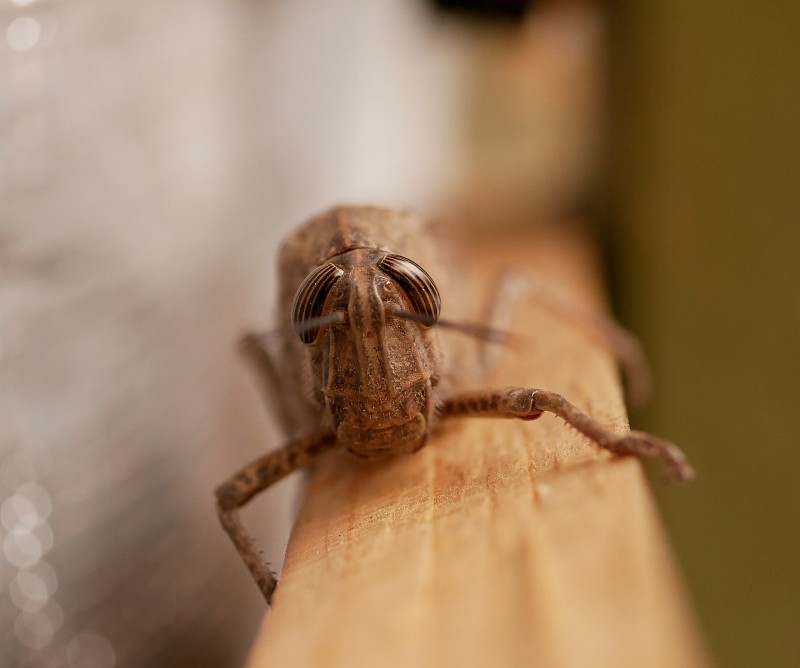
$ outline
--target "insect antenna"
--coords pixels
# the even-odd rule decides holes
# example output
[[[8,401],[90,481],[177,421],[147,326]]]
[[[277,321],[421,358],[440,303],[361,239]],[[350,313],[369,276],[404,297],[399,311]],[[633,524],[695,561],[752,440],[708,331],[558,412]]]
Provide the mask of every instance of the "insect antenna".
[[[516,345],[521,343],[519,338],[511,333],[472,323],[450,321],[424,314],[394,308],[389,311],[393,316],[408,320],[419,322],[424,325],[441,327],[467,335],[489,343],[504,345]]]
[[[301,323],[295,323],[288,328],[298,334],[317,328],[333,324],[340,324],[347,321],[347,314],[341,311],[338,311],[327,315],[317,317],[313,317],[305,320]]]
[[[265,335],[288,335],[301,334],[314,329],[334,324],[340,324],[345,323],[348,319],[346,313],[340,311],[326,315],[317,317],[309,318],[300,322],[288,324],[268,331]]]

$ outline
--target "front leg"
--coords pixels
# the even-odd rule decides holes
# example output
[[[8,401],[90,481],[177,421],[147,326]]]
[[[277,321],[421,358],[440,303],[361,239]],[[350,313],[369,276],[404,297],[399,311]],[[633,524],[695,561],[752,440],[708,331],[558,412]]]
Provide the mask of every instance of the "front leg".
[[[319,455],[333,447],[336,442],[334,432],[318,432],[296,440],[255,460],[216,489],[217,509],[220,521],[269,604],[277,582],[276,578],[269,570],[256,551],[253,541],[242,525],[238,515],[238,510],[257,494],[294,471],[309,466]]]
[[[691,481],[696,473],[681,450],[673,444],[643,432],[633,431],[618,433],[608,429],[559,394],[546,390],[522,388],[509,388],[501,390],[483,390],[457,394],[445,400],[440,411],[440,417],[466,416],[509,417],[530,420],[538,418],[545,412],[555,414],[599,446],[616,454],[631,454],[639,456],[661,457],[667,465],[667,474],[671,479],[686,482]]]

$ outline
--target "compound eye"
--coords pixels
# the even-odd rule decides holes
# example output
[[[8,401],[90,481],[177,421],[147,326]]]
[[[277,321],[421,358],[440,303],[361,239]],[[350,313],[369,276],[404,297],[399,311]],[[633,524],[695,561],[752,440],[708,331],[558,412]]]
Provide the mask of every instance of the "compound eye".
[[[428,273],[412,260],[396,254],[389,254],[380,261],[378,266],[382,271],[399,285],[405,293],[414,312],[429,318],[431,325],[437,320],[441,309],[441,300],[437,287]]]
[[[296,332],[305,344],[312,344],[317,338],[320,327],[312,324],[314,320],[322,316],[326,299],[332,287],[343,274],[343,270],[331,263],[326,263],[317,268],[309,274],[299,287],[295,296],[291,316],[293,325]]]

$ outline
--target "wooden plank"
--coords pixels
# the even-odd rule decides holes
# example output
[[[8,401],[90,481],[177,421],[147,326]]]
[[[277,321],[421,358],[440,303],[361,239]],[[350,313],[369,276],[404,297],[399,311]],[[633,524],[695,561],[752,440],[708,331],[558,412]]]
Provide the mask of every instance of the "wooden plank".
[[[362,464],[337,451],[312,472],[272,608],[254,647],[248,666],[337,667],[431,666],[702,666],[708,663],[639,463],[632,458],[612,459],[550,415],[535,422],[472,419],[456,420],[419,453],[382,464]],[[521,300],[511,329],[531,337],[525,353],[506,350],[492,385],[529,385],[559,391],[617,430],[628,426],[614,361],[598,341],[582,329],[553,315],[531,299]],[[552,277],[589,301],[600,302],[592,252],[579,236],[552,232],[512,243],[480,244],[480,271],[487,277],[502,267],[536,267],[537,273]]]

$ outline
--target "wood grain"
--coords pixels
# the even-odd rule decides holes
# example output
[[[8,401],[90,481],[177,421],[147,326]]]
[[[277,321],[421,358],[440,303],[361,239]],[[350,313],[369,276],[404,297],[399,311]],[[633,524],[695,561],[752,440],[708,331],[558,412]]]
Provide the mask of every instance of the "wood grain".
[[[362,464],[338,451],[320,463],[311,474],[272,609],[253,648],[248,666],[336,667],[629,666],[700,666],[709,665],[639,462],[609,457],[551,416],[532,422],[471,419],[455,420],[419,453],[382,464]],[[531,340],[523,352],[507,349],[491,381],[494,386],[527,385],[560,391],[591,414],[619,431],[628,427],[615,364],[608,351],[586,331],[547,312],[533,300],[522,299],[511,327]],[[501,267],[536,267],[538,273],[555,279],[589,302],[600,303],[593,254],[581,236],[546,231],[527,241],[480,245],[479,270],[487,277]]]

